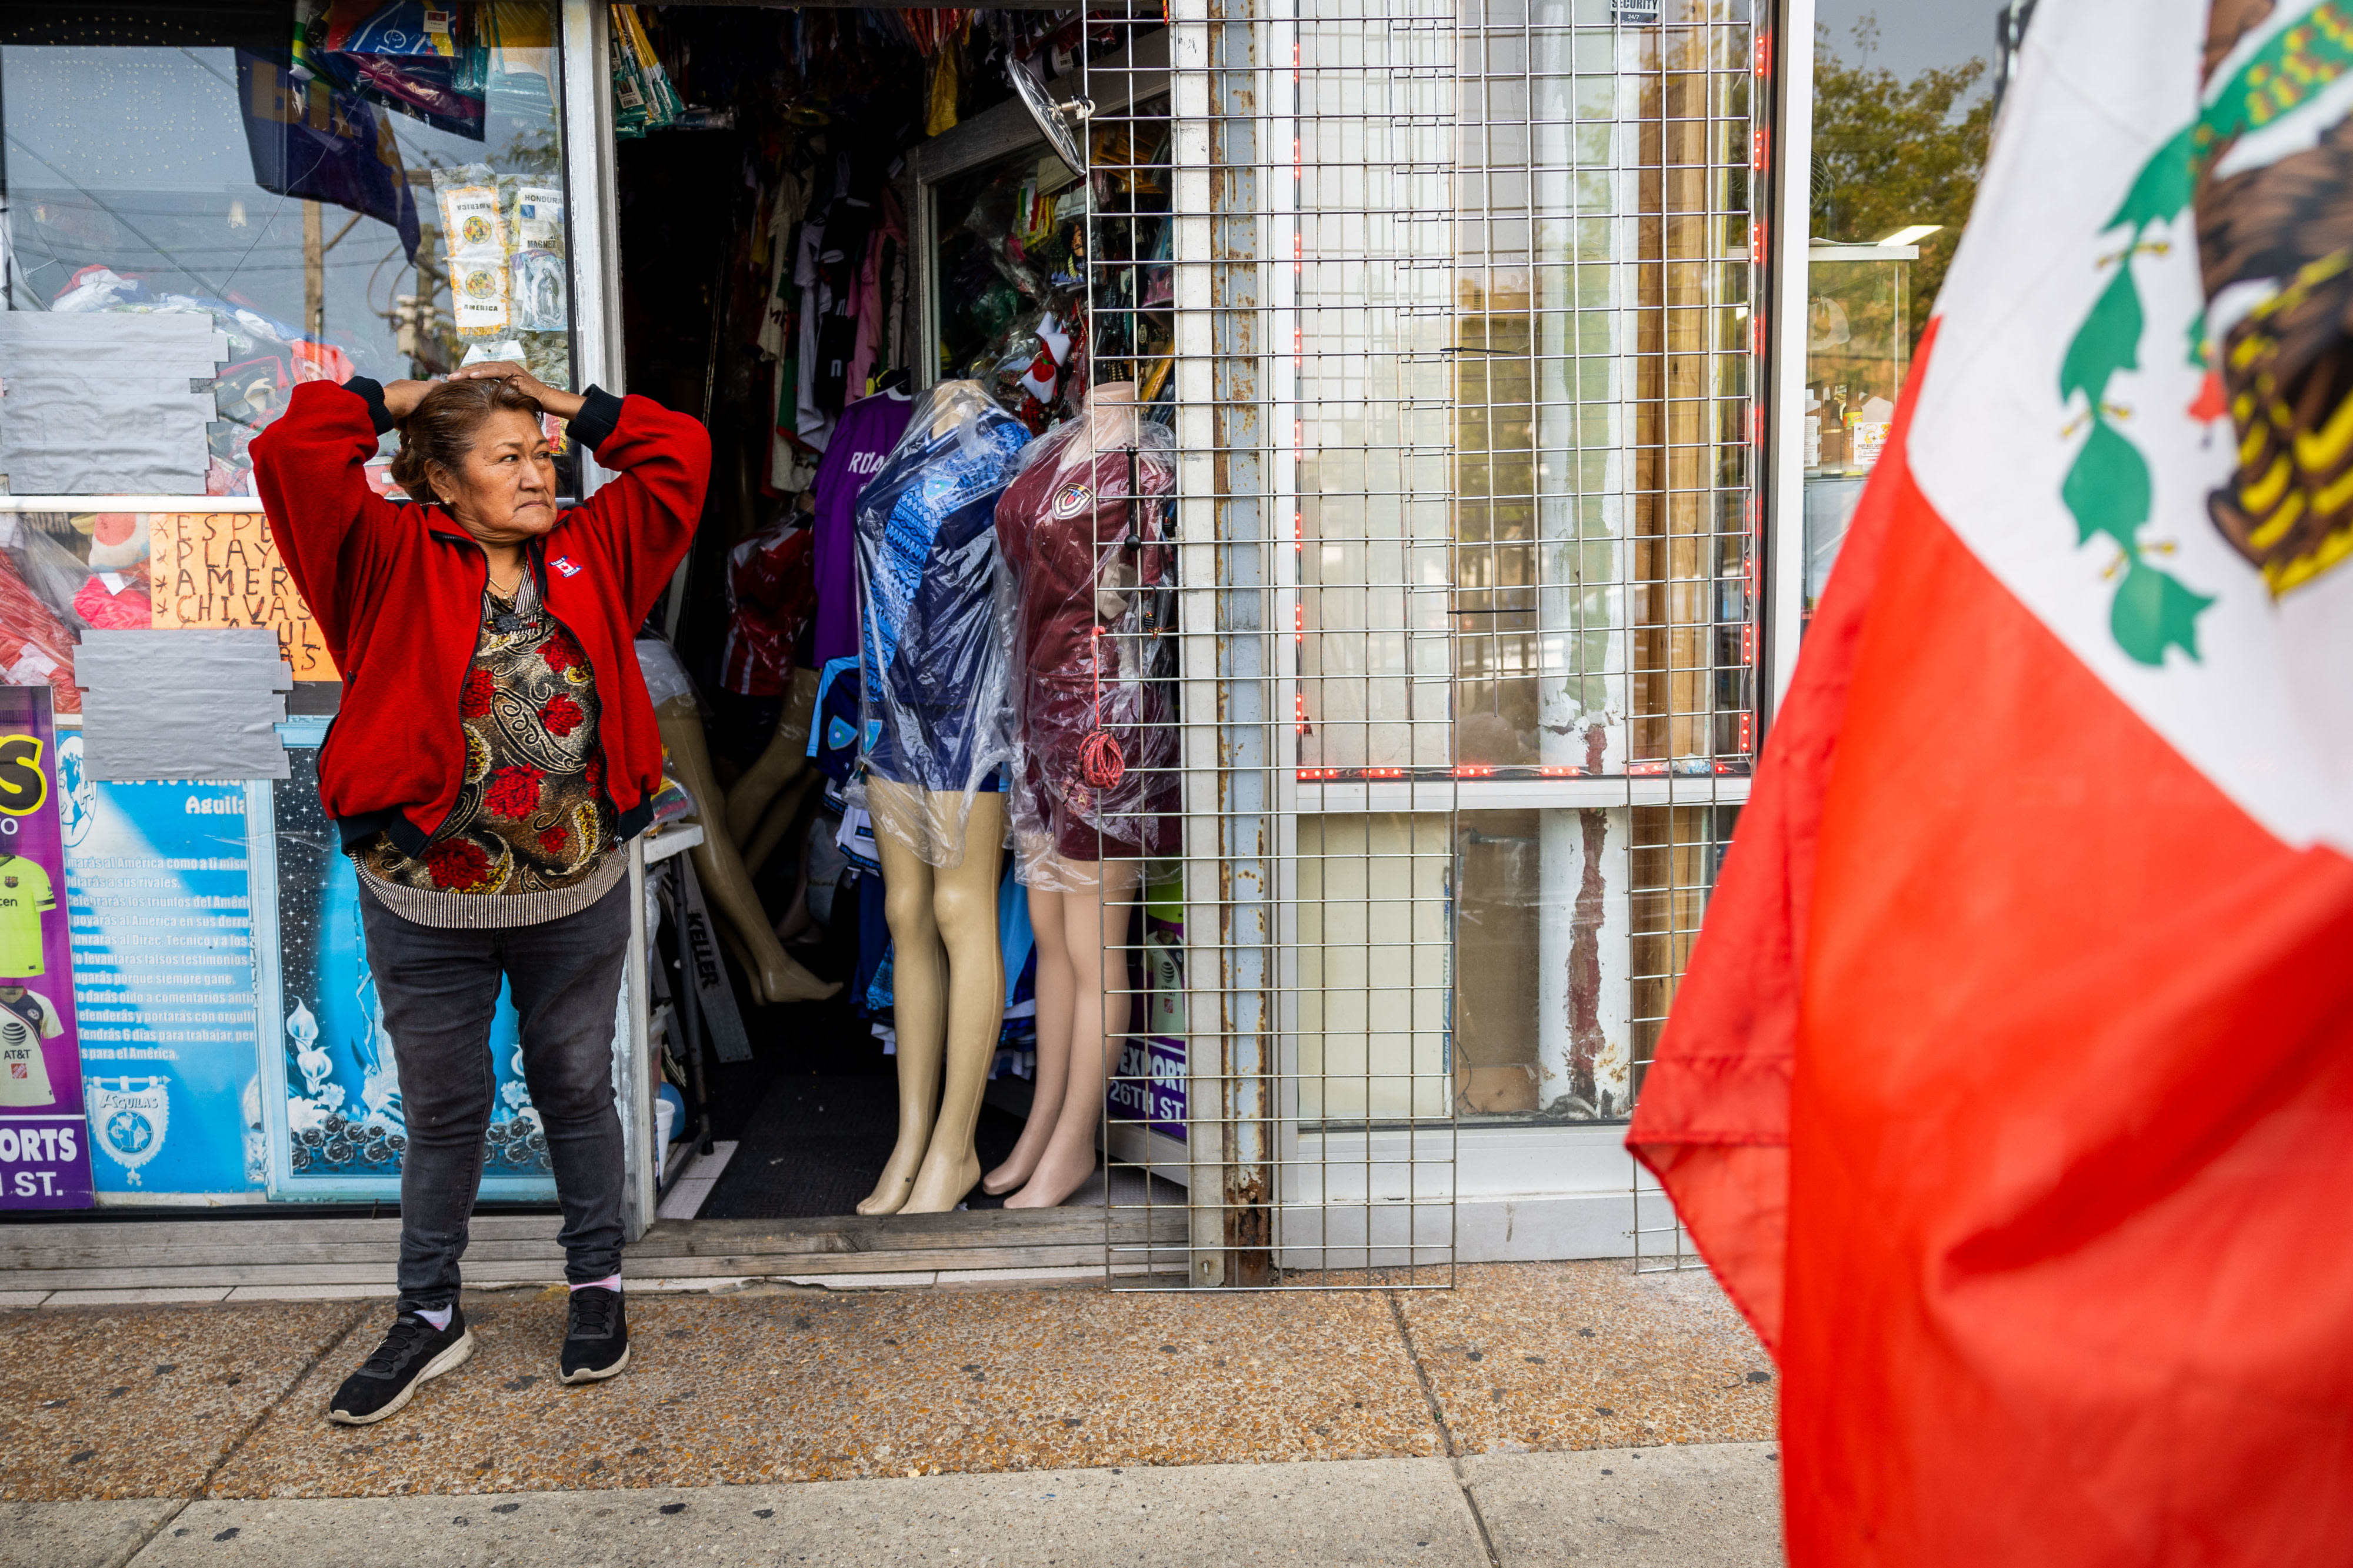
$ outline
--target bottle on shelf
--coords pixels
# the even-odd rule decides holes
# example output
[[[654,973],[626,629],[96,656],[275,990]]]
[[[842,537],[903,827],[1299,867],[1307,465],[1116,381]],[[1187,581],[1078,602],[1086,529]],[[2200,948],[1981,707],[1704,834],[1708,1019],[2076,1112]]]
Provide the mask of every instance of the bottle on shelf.
[[[1842,384],[1832,387],[1821,411],[1821,434],[1820,468],[1825,472],[1841,472],[1848,467],[1848,457],[1845,422],[1847,389]]]

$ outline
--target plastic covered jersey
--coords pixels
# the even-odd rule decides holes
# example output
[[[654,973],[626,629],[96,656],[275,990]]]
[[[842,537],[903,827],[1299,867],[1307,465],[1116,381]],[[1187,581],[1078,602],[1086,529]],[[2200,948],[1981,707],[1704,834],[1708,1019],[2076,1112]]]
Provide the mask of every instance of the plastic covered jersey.
[[[1173,437],[1164,426],[1139,418],[1131,382],[1092,388],[1082,415],[1034,443],[997,510],[997,534],[1008,569],[999,611],[1016,667],[1012,821],[1023,880],[1030,886],[1076,890],[1094,887],[1102,859],[1175,853],[1178,801],[1174,653]]]
[[[996,625],[997,584],[1000,566],[994,511],[1030,434],[973,381],[939,384],[917,398],[903,437],[858,498],[855,515],[863,750],[848,800],[871,813],[877,836],[895,840],[934,867],[959,865],[974,795],[998,787],[998,772],[1010,756],[1007,649]]]

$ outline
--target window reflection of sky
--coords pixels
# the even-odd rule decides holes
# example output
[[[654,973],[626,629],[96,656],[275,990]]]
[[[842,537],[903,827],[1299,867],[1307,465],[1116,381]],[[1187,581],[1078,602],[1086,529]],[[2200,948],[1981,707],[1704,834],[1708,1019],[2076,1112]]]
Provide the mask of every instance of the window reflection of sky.
[[[1879,38],[1872,62],[1907,80],[1927,68],[1955,67],[1974,58],[1990,62],[1994,47],[1996,5],[1990,0],[1981,5],[1953,5],[1945,0],[1816,0],[1816,23],[1827,29],[1832,47],[1851,63],[1855,58],[1853,27],[1865,15],[1876,19]]]

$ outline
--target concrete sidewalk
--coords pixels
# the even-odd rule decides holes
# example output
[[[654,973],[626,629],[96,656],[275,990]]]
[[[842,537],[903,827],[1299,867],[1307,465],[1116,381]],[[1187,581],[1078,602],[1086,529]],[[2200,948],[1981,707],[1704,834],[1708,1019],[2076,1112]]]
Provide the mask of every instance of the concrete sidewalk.
[[[565,1310],[562,1291],[469,1292],[478,1353],[389,1422],[354,1430],[324,1423],[324,1401],[388,1321],[387,1303],[336,1300],[0,1311],[0,1565],[204,1562],[638,1563],[680,1557],[785,1563],[1764,1563],[1773,1561],[1775,1384],[1770,1363],[1705,1274],[1635,1276],[1621,1263],[1469,1266],[1455,1289],[1268,1295],[1063,1289],[822,1290],[769,1287],[722,1294],[631,1296],[632,1368],[610,1384],[569,1389],[553,1376]]]
[[[1261,1563],[1403,1565],[1407,1568],[1527,1568],[1565,1563],[1609,1568],[1767,1568],[1778,1563],[1777,1463],[1766,1445],[1715,1445],[1464,1458],[1053,1471],[789,1485],[358,1500],[0,1504],[0,1563],[9,1568],[159,1568],[221,1564],[274,1568],[361,1563],[437,1568],[511,1563],[630,1565],[683,1559],[736,1563],[882,1565],[1198,1568]]]

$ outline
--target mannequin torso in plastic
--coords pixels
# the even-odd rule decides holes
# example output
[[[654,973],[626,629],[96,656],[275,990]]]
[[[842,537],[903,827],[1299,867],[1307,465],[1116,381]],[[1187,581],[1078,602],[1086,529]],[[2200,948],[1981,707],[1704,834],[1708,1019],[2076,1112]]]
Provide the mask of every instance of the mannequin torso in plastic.
[[[1085,1184],[1095,1169],[1095,1134],[1103,1112],[1111,1052],[1128,1024],[1129,997],[1121,957],[1141,868],[1137,858],[1083,859],[1064,852],[1074,845],[1056,844],[1025,865],[1030,913],[1037,943],[1037,1068],[1032,1112],[1012,1155],[983,1181],[984,1191],[1008,1195],[1008,1208],[1058,1206]],[[1085,428],[1057,455],[1057,481],[1138,444],[1138,416],[1133,383],[1097,384],[1089,393]],[[1092,594],[1093,620],[1098,625],[1116,622],[1124,613],[1135,578],[1115,560],[1097,574]],[[1098,550],[1096,511],[1091,504],[1062,523],[1084,531],[1085,540],[1071,542],[1091,560]],[[1107,983],[1107,966],[1120,969],[1115,987]],[[1055,541],[1039,541],[1038,550],[1058,547]]]

